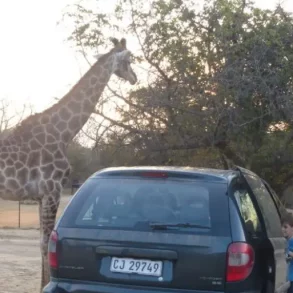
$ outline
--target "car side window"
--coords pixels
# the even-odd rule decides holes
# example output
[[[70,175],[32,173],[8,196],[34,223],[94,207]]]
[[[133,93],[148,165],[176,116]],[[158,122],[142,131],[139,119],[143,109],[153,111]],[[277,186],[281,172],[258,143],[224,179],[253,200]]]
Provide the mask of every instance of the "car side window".
[[[268,235],[270,237],[282,237],[281,223],[279,214],[275,204],[270,194],[263,183],[260,179],[252,175],[248,174],[244,174],[244,178],[245,177],[253,192],[254,193],[262,214],[263,216]]]
[[[247,190],[243,188],[239,188],[234,191],[234,197],[237,203],[240,213],[241,216],[245,225],[245,229],[249,234],[254,235],[259,234],[261,231],[261,227],[257,212],[250,196]]]

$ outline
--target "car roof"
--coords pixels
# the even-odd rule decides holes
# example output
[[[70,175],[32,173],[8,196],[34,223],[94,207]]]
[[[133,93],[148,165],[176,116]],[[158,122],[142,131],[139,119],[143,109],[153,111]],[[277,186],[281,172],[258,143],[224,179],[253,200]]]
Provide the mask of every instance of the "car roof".
[[[185,167],[179,166],[134,166],[130,167],[113,167],[107,168],[100,170],[93,174],[93,177],[102,177],[114,175],[125,175],[143,172],[166,172],[175,174],[179,175],[188,175],[192,177],[198,175],[207,179],[225,182],[229,182],[235,176],[239,175],[239,171],[230,169],[230,170],[219,169],[207,168],[200,168],[184,166]]]

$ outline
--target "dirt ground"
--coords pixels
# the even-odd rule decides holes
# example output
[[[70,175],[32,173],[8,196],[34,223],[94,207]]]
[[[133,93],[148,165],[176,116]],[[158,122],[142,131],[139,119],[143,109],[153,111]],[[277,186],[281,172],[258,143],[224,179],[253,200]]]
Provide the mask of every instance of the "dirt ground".
[[[0,293],[39,293],[40,287],[40,278],[41,258],[39,242],[39,231],[36,229],[25,230],[13,229],[0,229]]]
[[[41,257],[39,242],[39,226],[38,205],[21,205],[20,220],[20,225],[21,229],[18,229],[19,217],[18,207],[19,208],[18,202],[0,200],[0,293],[39,293],[40,289],[40,279]],[[57,217],[59,217],[61,213],[71,198],[71,196],[62,196]]]

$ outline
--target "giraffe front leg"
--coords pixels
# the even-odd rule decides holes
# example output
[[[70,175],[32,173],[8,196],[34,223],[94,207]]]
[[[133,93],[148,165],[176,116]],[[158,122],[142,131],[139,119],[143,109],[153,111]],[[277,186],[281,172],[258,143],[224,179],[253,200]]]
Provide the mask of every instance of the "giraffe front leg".
[[[41,293],[44,287],[49,283],[50,279],[50,270],[48,260],[48,244],[51,233],[55,225],[56,216],[60,201],[60,192],[56,192],[44,196],[40,202],[39,210],[40,222],[40,241],[42,260],[41,288]]]

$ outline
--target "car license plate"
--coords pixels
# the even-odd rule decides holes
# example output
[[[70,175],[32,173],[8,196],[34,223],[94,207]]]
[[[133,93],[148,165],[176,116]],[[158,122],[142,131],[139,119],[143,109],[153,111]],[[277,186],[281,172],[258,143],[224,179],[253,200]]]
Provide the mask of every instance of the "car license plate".
[[[128,273],[126,274],[133,273],[142,275],[157,276],[161,276],[162,272],[162,261],[139,260],[135,259],[127,258],[119,258],[113,257],[111,262],[110,271],[114,272],[123,273]]]

